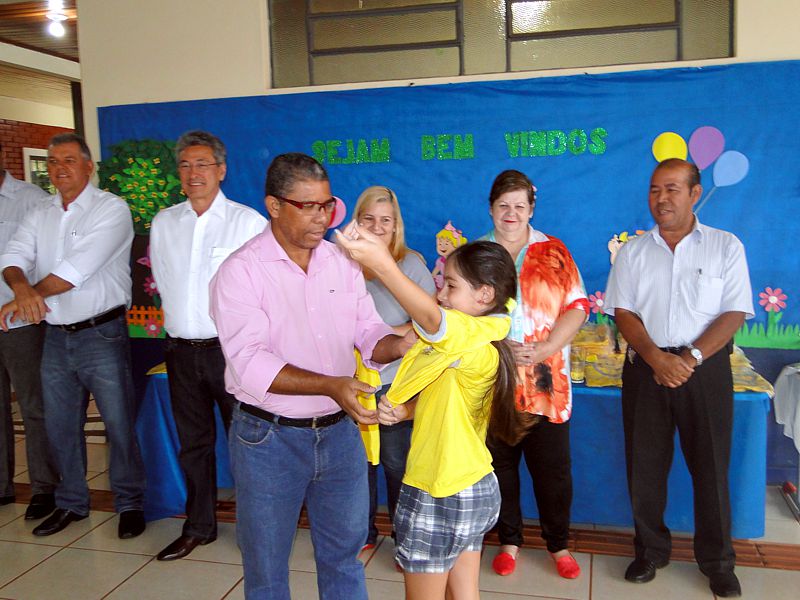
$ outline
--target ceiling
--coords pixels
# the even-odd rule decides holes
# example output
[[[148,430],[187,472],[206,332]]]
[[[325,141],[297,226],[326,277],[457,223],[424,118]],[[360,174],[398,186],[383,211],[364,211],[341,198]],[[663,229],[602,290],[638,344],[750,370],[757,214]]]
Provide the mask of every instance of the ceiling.
[[[0,0],[0,42],[14,45],[77,62],[79,61],[77,33],[77,21],[76,0],[64,0],[65,12],[68,18],[63,24],[66,30],[64,37],[57,38],[46,32],[49,21],[46,16],[47,10],[47,0],[21,2],[12,0]]]

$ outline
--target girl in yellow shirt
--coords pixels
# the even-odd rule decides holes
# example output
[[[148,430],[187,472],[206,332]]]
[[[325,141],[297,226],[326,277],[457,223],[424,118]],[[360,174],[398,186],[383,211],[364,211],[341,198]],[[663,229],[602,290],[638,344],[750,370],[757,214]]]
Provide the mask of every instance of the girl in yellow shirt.
[[[486,443],[487,430],[495,437],[516,443],[524,428],[523,418],[514,405],[515,369],[513,354],[505,343],[516,294],[516,270],[508,252],[496,243],[481,241],[460,247],[449,256],[445,268],[445,285],[437,295],[440,305],[402,273],[382,243],[371,233],[351,223],[339,237],[339,242],[355,261],[372,270],[412,318],[419,339],[403,359],[392,387],[379,406],[380,422],[390,424],[414,417],[415,423],[407,466],[394,521],[397,538],[396,560],[404,571],[407,599],[448,597],[457,600],[478,599],[478,579],[483,535],[496,523],[501,498]],[[405,403],[419,393],[418,400]]]

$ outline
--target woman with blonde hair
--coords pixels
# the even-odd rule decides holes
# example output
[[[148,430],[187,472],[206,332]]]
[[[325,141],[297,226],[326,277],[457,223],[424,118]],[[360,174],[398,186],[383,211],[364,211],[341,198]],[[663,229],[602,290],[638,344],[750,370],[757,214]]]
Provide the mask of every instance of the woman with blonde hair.
[[[432,295],[436,292],[433,279],[421,255],[406,246],[403,221],[396,194],[386,186],[371,186],[364,190],[358,199],[354,212],[354,219],[360,227],[370,231],[386,245],[392,257],[406,276]],[[380,425],[380,461],[386,475],[388,515],[393,520],[410,446],[412,421],[408,420],[392,425]],[[400,335],[405,335],[411,328],[410,317],[384,285],[369,269],[364,268],[367,289],[374,301],[376,308],[382,319]],[[377,508],[377,466],[369,465],[370,508],[369,531],[365,549],[375,546],[378,532],[374,522]],[[377,394],[378,399],[386,393],[396,374],[400,360],[386,366],[380,375],[382,388]]]

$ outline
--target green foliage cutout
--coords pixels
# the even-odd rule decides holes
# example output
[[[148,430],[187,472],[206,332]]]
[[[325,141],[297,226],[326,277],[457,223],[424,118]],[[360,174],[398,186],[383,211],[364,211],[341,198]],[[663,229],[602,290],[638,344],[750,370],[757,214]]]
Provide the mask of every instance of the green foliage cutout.
[[[152,140],[129,140],[111,147],[111,158],[98,162],[98,172],[101,188],[111,192],[126,200],[132,213],[135,233],[141,235],[148,235],[152,219],[162,209],[186,200],[177,175],[177,167],[174,154],[174,142],[168,142]]]

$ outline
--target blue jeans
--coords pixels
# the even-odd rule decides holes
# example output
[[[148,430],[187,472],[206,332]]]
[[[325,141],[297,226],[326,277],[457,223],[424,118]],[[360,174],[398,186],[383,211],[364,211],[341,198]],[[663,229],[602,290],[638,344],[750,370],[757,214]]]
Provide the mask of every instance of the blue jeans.
[[[236,486],[237,538],[243,558],[245,595],[248,600],[289,600],[289,559],[301,507],[305,503],[309,520],[317,571],[320,600],[367,600],[363,565],[356,557],[367,537],[368,496],[366,458],[358,427],[348,417],[331,426],[317,429],[282,426],[244,413],[237,407],[234,412],[229,438],[231,464]]]
[[[75,332],[67,332],[55,326],[47,326],[42,362],[42,381],[46,429],[62,479],[55,492],[57,506],[80,515],[87,515],[91,506],[86,477],[87,464],[84,431],[89,392],[93,395],[104,423],[110,450],[110,483],[115,496],[115,511],[141,510],[145,485],[145,474],[135,432],[135,398],[131,372],[128,334],[124,315],[107,323]]]

